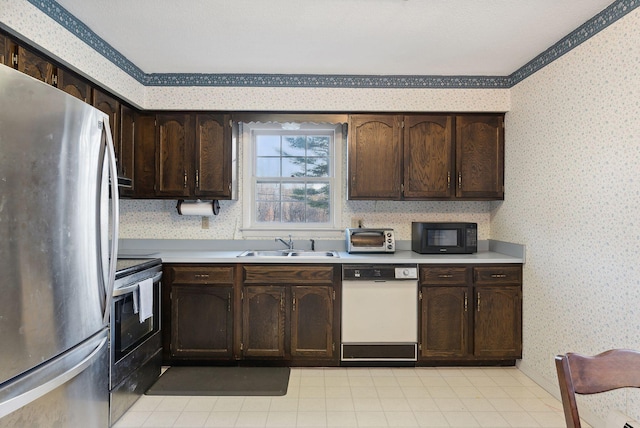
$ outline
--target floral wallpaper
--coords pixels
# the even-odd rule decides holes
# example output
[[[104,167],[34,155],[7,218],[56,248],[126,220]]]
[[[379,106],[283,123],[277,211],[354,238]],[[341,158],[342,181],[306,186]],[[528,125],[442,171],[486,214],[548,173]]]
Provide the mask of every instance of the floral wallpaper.
[[[524,352],[521,369],[554,388],[557,382],[552,355],[568,352],[595,354],[611,348],[640,348],[640,317],[636,309],[640,301],[639,249],[640,239],[640,10],[636,10],[511,89],[511,107],[506,117],[506,198],[504,202],[491,204],[491,238],[526,244],[527,261],[524,270]],[[587,408],[603,419],[612,407],[640,420],[640,393],[632,389],[580,400]]]

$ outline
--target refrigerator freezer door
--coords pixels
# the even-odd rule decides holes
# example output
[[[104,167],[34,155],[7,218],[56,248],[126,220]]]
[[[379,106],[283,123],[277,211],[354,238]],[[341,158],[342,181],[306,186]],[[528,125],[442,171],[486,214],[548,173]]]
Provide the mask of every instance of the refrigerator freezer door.
[[[108,374],[108,348],[107,344],[108,332],[106,329],[69,351],[11,382],[5,383],[0,389],[0,428],[57,426],[62,427],[83,427],[100,428],[108,426],[109,401],[107,380]]]
[[[106,148],[102,136],[102,128],[106,115],[94,108],[60,91],[0,64],[0,237],[0,315],[0,386],[29,369],[65,352],[103,329],[104,324],[102,308],[105,291],[108,287],[103,280],[100,250],[100,207],[105,196],[101,196],[101,180]]]

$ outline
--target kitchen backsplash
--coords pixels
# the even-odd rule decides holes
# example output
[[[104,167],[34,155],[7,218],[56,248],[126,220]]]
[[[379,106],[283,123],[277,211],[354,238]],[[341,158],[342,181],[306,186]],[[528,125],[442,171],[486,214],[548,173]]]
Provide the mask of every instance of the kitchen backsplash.
[[[120,238],[125,239],[243,239],[241,230],[242,214],[242,201],[220,201],[220,213],[216,216],[207,217],[209,221],[209,229],[202,229],[202,216],[182,216],[177,213],[175,200],[120,200]],[[344,201],[342,208],[342,228],[351,227],[351,218],[361,218],[365,227],[390,227],[396,230],[396,239],[409,240],[411,234],[410,227],[412,221],[468,221],[478,223],[478,239],[490,239],[490,202],[437,202],[415,201],[407,202],[385,201]],[[313,237],[313,233],[291,232],[294,237]],[[335,239],[345,239],[342,234],[336,233]]]

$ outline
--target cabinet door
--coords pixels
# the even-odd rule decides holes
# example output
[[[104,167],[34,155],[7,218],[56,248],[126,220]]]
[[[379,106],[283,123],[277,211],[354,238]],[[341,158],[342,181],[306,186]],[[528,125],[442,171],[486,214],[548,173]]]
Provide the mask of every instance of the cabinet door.
[[[335,348],[333,334],[333,287],[327,286],[292,286],[291,333],[291,357],[307,357],[328,358],[332,357]]]
[[[87,103],[91,103],[91,87],[88,82],[84,80],[75,74],[59,67],[57,71],[58,80],[57,87],[63,91]]]
[[[120,133],[119,140],[120,144],[118,161],[119,175],[131,179],[134,183],[134,159],[135,121],[133,109],[125,105],[121,105],[120,124]],[[136,189],[132,183],[132,189],[125,189],[125,193],[131,193]]]
[[[198,196],[208,196],[222,198],[231,198],[231,136],[228,116],[223,115],[197,114],[195,120],[196,124],[195,141],[195,186],[194,193]]]
[[[185,114],[162,114],[157,116],[157,124],[156,177],[156,192],[158,196],[177,197],[190,196],[190,164],[189,160],[192,131],[190,121],[190,116]]]
[[[404,187],[403,194],[405,199],[448,198],[451,196],[451,182],[453,178],[454,154],[452,143],[452,116],[405,116],[404,123]]]
[[[172,310],[171,325],[171,357],[206,358],[216,358],[231,359],[233,350],[232,345],[233,322],[232,311],[233,304],[232,299],[233,294],[232,287],[223,287],[207,285],[187,285],[173,284],[171,291],[171,306]]]
[[[156,163],[156,128],[155,124],[156,120],[154,114],[140,113],[134,113],[135,126],[134,133],[134,167],[133,182],[134,194],[136,198],[155,198]]]
[[[511,358],[521,358],[522,350],[522,325],[521,286],[480,286],[474,288],[475,294],[475,312],[474,355],[478,357]]]
[[[4,35],[0,33],[0,64],[11,66],[9,59],[8,51],[9,47],[9,42],[8,38]]]
[[[460,286],[436,286],[432,287],[422,287],[421,315],[420,358],[445,357],[463,357],[468,355],[469,351],[468,341],[470,328],[468,315],[469,297],[469,288]]]
[[[119,151],[120,147],[119,143],[120,127],[119,121],[120,115],[120,105],[119,101],[107,94],[93,87],[93,106],[105,113],[109,116],[109,123],[117,158],[119,159]]]
[[[283,358],[285,354],[285,330],[284,326],[285,320],[285,288],[281,286],[244,286],[243,291],[243,308],[242,343],[241,348],[243,357],[276,357]]]
[[[456,197],[463,198],[486,199],[504,199],[504,131],[502,115],[462,115],[456,117],[456,160],[457,176]]]
[[[374,200],[378,199],[397,200],[401,199],[402,152],[401,143],[401,116],[371,115],[351,115],[349,121],[348,164],[348,199]]]
[[[55,66],[40,56],[30,50],[18,45],[12,41],[9,41],[9,51],[11,56],[8,60],[11,66],[21,72],[46,83],[51,85],[55,85],[55,80],[56,70]]]

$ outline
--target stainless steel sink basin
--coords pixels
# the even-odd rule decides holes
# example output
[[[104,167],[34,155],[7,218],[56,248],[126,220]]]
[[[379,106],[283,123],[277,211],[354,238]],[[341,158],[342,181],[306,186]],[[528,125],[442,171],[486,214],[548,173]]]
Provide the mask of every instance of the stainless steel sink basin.
[[[300,250],[248,250],[238,255],[238,257],[254,257],[258,258],[271,257],[313,257],[328,258],[326,257],[338,258],[339,254],[335,251],[322,251]]]
[[[336,258],[340,256],[334,251],[294,251],[289,254],[293,257],[332,257]]]

